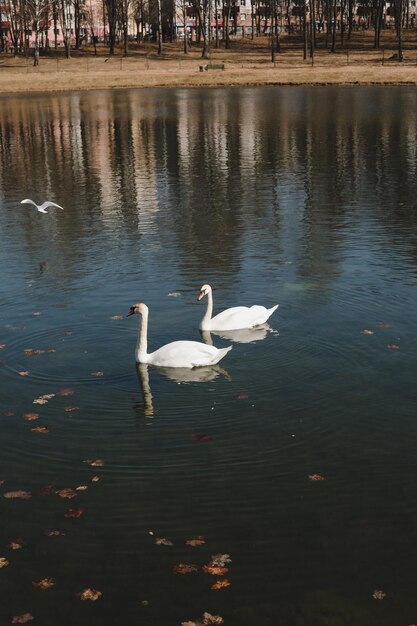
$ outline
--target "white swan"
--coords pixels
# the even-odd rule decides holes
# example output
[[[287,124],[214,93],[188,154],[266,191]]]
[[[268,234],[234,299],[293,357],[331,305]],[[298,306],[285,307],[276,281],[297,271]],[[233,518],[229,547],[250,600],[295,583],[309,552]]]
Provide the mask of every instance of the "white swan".
[[[232,348],[231,346],[225,348],[219,349],[213,346],[208,346],[201,342],[189,341],[176,341],[165,345],[150,354],[147,353],[147,334],[149,310],[145,303],[140,303],[131,307],[127,317],[136,314],[140,314],[142,318],[139,330],[137,344],[135,354],[136,361],[140,363],[148,363],[157,366],[163,367],[190,368],[213,365],[219,362]]]
[[[47,208],[50,207],[56,207],[61,209],[64,210],[61,206],[53,202],[49,201],[45,201],[42,205],[38,205],[33,201],[30,199],[25,199],[21,201],[21,204],[30,204],[36,207],[39,212],[44,213],[48,213]]]
[[[206,284],[201,287],[198,302],[207,294],[208,298],[207,310],[201,321],[199,328],[203,331],[210,330],[214,331],[219,330],[235,330],[254,327],[265,323],[279,305],[276,305],[268,309],[263,306],[257,305],[250,307],[246,307],[242,306],[229,308],[223,311],[214,317],[212,317],[213,305],[212,290],[210,285]]]

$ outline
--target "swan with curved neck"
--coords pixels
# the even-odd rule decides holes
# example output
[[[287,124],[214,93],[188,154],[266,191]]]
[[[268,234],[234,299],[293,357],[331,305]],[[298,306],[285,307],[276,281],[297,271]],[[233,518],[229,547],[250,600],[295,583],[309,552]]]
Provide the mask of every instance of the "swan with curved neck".
[[[151,353],[147,353],[147,338],[149,310],[146,304],[140,303],[131,307],[127,317],[138,313],[141,317],[135,354],[136,361],[139,363],[148,363],[156,366],[165,367],[191,368],[217,364],[231,349],[231,346],[225,348],[219,349],[213,346],[208,346],[201,342],[189,341],[176,341],[165,345]]]
[[[206,296],[208,300],[206,312],[200,323],[199,329],[203,331],[214,330],[235,330],[255,327],[265,323],[273,313],[280,305],[276,305],[268,309],[260,305],[254,305],[250,307],[243,306],[228,308],[212,318],[213,304],[212,289],[210,285],[206,284],[201,287],[198,299],[199,301]]]

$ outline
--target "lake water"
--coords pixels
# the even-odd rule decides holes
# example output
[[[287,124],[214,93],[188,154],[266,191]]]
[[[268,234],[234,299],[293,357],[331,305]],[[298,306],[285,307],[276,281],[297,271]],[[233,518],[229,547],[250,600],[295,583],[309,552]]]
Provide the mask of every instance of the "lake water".
[[[1,494],[30,491],[31,498],[1,497],[0,558],[1,608],[1,625],[29,612],[39,626],[173,626],[202,620],[204,612],[223,617],[225,626],[407,626],[417,623],[415,568],[417,557],[417,459],[416,378],[417,364],[417,93],[414,87],[281,87],[271,88],[102,92],[0,99],[0,246]],[[125,317],[131,305],[143,301],[150,308],[149,349],[176,339],[201,340],[198,328],[207,301],[196,301],[203,282],[213,286],[215,312],[234,305],[280,305],[267,328],[227,338],[212,334],[215,346],[234,346],[218,368],[188,373],[136,367],[134,357],[139,317]],[[21,199],[52,200],[63,206],[44,215],[20,203]],[[218,554],[229,571],[216,576],[202,570]],[[80,599],[87,588],[103,594],[95,601]],[[55,585],[46,590],[32,584],[51,577]],[[197,566],[197,572],[177,573],[180,564]],[[42,405],[33,402],[46,394],[56,394]]]

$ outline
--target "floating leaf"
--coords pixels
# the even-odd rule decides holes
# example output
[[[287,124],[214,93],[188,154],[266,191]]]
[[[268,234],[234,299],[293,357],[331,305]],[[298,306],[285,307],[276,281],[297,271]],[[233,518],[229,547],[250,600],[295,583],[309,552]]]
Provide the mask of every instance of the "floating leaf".
[[[309,480],[314,481],[322,481],[326,480],[324,476],[319,474],[313,474],[308,476]]]
[[[65,498],[70,499],[77,496],[77,492],[74,489],[70,488],[66,488],[56,491],[57,495],[58,495],[62,498]]]
[[[198,566],[194,564],[184,564],[180,563],[180,564],[174,566],[174,572],[178,574],[184,574],[193,573],[198,571]]]
[[[44,434],[49,433],[49,431],[48,427],[44,426],[35,426],[31,428],[31,431],[34,432],[42,433]]]
[[[3,485],[5,482],[6,481],[2,479],[1,481],[0,479],[0,485]]]
[[[8,499],[30,499],[32,496],[30,491],[21,490],[18,490],[14,491],[9,491],[4,493],[3,496],[4,497]]]
[[[94,371],[96,372],[92,372],[91,375],[96,377],[100,377],[104,376],[104,372],[102,371]]]
[[[54,397],[56,395],[54,394],[45,394],[37,398],[33,401],[33,404],[40,404],[42,405],[48,403],[50,399]]]
[[[57,351],[57,349],[53,348],[48,348],[47,351],[49,353],[56,353]]]
[[[42,315],[42,313],[38,311],[34,312],[31,314],[34,316],[38,316]]]
[[[69,518],[79,518],[81,517],[83,513],[83,509],[68,509],[64,515],[64,517]]]
[[[208,626],[212,624],[218,625],[223,624],[224,621],[222,617],[217,615],[213,615],[207,612],[206,611],[203,615],[203,624],[204,626]]]
[[[181,292],[177,291],[171,291],[173,292],[169,292],[167,295],[171,297],[177,297],[181,296]]]
[[[378,327],[382,329],[386,329],[391,327],[391,324],[382,322],[381,321],[378,325]]]
[[[208,434],[200,433],[193,433],[191,436],[192,440],[198,442],[207,442],[212,441],[212,436]]]
[[[24,351],[23,351],[25,356],[33,356],[34,353],[32,348],[28,349],[24,349]]]
[[[30,372],[26,370],[27,371],[21,371],[20,370],[19,375],[23,377],[29,376]]]
[[[384,591],[380,590],[375,590],[372,596],[374,599],[381,600],[385,598],[386,597],[386,593]]]
[[[215,582],[215,583],[211,585],[211,589],[214,590],[220,590],[220,589],[228,587],[231,584],[229,580],[227,579],[222,579],[224,580],[219,580]]]
[[[49,529],[45,530],[45,535],[49,537],[56,536],[65,536],[66,533],[64,531],[54,528],[56,529]]]
[[[394,343],[389,343],[387,346],[388,349],[397,350],[401,349],[400,348],[400,346],[398,344]]]
[[[25,420],[30,421],[36,420],[40,417],[39,413],[30,412],[24,414],[23,417]]]
[[[155,544],[158,545],[172,546],[173,545],[172,541],[169,540],[165,538],[158,538],[155,540]]]
[[[86,600],[97,601],[102,595],[103,594],[99,591],[94,589],[88,588],[81,592],[80,596],[81,600]]]
[[[24,544],[23,540],[21,539],[18,539],[14,540],[10,540],[8,543],[8,547],[13,550],[17,550],[22,548]]]
[[[249,396],[248,393],[244,392],[240,392],[237,396],[238,401],[239,400],[248,399]]]
[[[203,536],[198,536],[198,537],[186,541],[186,545],[188,545],[194,547],[199,546],[205,544],[205,541]]]
[[[37,581],[32,581],[32,585],[42,590],[44,590],[48,589],[52,587],[56,584],[53,578],[45,578],[41,580],[36,582]]]
[[[229,570],[228,568],[210,564],[206,564],[208,565],[204,565],[202,569],[206,573],[216,576],[222,576],[226,574]]]
[[[69,396],[74,394],[76,392],[73,390],[68,388],[64,388],[56,392],[56,395],[63,396]]]
[[[79,407],[77,406],[65,406],[64,409],[64,411],[69,412],[78,411],[79,409]]]
[[[9,565],[9,561],[4,557],[0,557],[0,568],[1,568],[5,567]]]
[[[84,463],[94,467],[100,467],[105,465],[104,461],[100,459],[93,460],[89,459],[85,460],[84,459]]]
[[[368,335],[373,335],[374,333],[375,332],[369,329],[363,329],[361,332],[361,334]]]
[[[93,476],[91,480],[93,482],[98,482],[100,481],[100,477],[98,476]]]
[[[41,355],[45,353],[45,350],[43,349],[37,349],[33,351],[33,354],[36,355]]]
[[[76,486],[76,491],[84,491],[88,490],[88,486],[86,485]]]
[[[119,320],[123,319],[123,316],[119,315],[114,315],[110,318],[113,320]]]
[[[50,496],[56,493],[56,489],[51,485],[47,485],[40,488],[38,492],[40,496]]]
[[[5,348],[7,344],[0,344],[0,350],[4,349]]]
[[[33,615],[29,613],[25,613],[25,614],[14,616],[11,623],[14,624],[21,624],[26,623],[34,619]]]
[[[215,566],[224,567],[227,563],[231,563],[232,561],[229,554],[216,554],[211,557],[211,565]]]

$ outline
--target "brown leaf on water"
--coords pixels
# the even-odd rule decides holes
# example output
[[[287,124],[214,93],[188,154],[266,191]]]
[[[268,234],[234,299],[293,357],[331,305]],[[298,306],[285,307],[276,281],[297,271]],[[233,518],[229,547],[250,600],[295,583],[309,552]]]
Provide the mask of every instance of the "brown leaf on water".
[[[83,509],[68,509],[64,515],[64,517],[69,518],[79,518],[81,517],[83,513]]]
[[[43,349],[35,349],[33,352],[34,355],[41,355],[45,353],[45,350]]]
[[[0,350],[4,349],[5,348],[7,344],[0,344]]]
[[[80,407],[76,406],[65,406],[64,409],[65,412],[69,412],[78,411]]]
[[[318,474],[317,474],[313,474],[308,476],[309,480],[314,481],[323,481],[327,479],[322,475]]]
[[[224,580],[219,580],[215,582],[215,583],[211,585],[211,589],[214,590],[220,590],[220,589],[228,587],[231,584],[229,580],[227,579],[222,579]]]
[[[202,568],[204,572],[215,576],[222,576],[226,574],[229,570],[227,567],[222,567],[215,565],[209,564],[203,565],[203,568]]]
[[[27,371],[20,371],[19,374],[20,376],[25,377],[29,376],[30,372],[26,370]]]
[[[44,434],[50,433],[48,427],[44,426],[35,426],[31,428],[32,433],[33,432],[36,432]]]
[[[51,394],[45,394],[34,400],[33,399],[33,404],[40,404],[42,405],[48,403],[50,399],[51,399],[56,395],[53,393]]]
[[[380,590],[375,590],[372,595],[373,598],[378,600],[382,600],[386,597],[386,593],[384,591]]]
[[[23,417],[25,420],[30,421],[37,420],[40,416],[40,414],[38,413],[31,412],[23,414]]]
[[[0,569],[9,565],[9,561],[4,557],[0,557]]]
[[[49,353],[56,353],[57,351],[57,349],[53,348],[48,348],[47,351]]]
[[[37,312],[33,312],[32,315],[34,316],[38,316],[42,315],[42,312],[36,311]]]
[[[17,550],[22,548],[25,543],[22,539],[18,538],[20,539],[10,540],[8,543],[8,547],[13,550]]]
[[[24,351],[23,351],[25,356],[30,357],[28,356],[33,356],[34,354],[34,352],[32,348],[28,349],[24,349]]]
[[[100,459],[92,460],[90,459],[86,459],[88,460],[84,460],[83,462],[91,466],[96,467],[100,467],[105,465],[104,461]]]
[[[33,615],[29,613],[25,613],[25,614],[14,616],[11,623],[14,624],[23,624],[28,622],[34,619]]]
[[[80,593],[80,599],[83,600],[97,601],[102,595],[103,594],[99,591],[94,589],[88,588],[86,589]]]
[[[91,375],[96,377],[100,377],[104,376],[104,372],[102,371],[94,371],[96,372],[92,372]]]
[[[45,530],[45,535],[49,537],[56,536],[65,536],[66,533],[64,531],[54,528],[56,529],[49,529]]]
[[[155,540],[155,544],[157,545],[172,546],[173,544],[173,542],[165,538],[158,538]]]
[[[186,545],[193,546],[191,547],[196,547],[202,545],[206,543],[204,538],[203,536],[199,536],[197,537],[186,541]]]
[[[61,498],[65,498],[70,499],[77,496],[77,492],[74,489],[70,488],[63,488],[65,489],[58,490],[57,489],[56,494],[60,496]]]
[[[113,320],[119,320],[123,319],[123,316],[119,315],[115,315],[110,318]]]
[[[50,496],[55,494],[56,492],[56,490],[54,486],[50,485],[45,485],[47,486],[43,486],[39,489],[38,494],[42,496]]]
[[[387,343],[387,348],[390,349],[395,350],[399,350],[400,348],[400,346],[398,344],[394,343],[389,343],[388,345]]]
[[[247,392],[241,392],[237,395],[237,399],[239,400],[248,399],[249,396]]]
[[[39,581],[32,581],[32,585],[42,590],[45,590],[51,588],[56,584],[53,578],[45,578]]]
[[[174,572],[178,574],[184,574],[193,573],[198,571],[198,565],[194,564],[185,564],[181,563],[179,564],[174,566]]]
[[[382,329],[386,329],[391,327],[391,324],[382,322],[381,321],[378,325],[378,327]]]
[[[91,480],[93,482],[98,482],[100,481],[100,477],[98,476],[93,476]]]
[[[182,622],[180,626],[205,626],[216,625],[220,626],[224,621],[222,617],[218,615],[213,615],[207,612],[204,612],[202,620],[194,621],[190,621]]]
[[[73,390],[68,388],[64,388],[56,392],[56,395],[63,396],[69,396],[74,394],[76,392]]]
[[[8,499],[30,499],[32,496],[30,491],[20,490],[17,490],[13,491],[9,491],[4,493],[3,496],[4,497]]]
[[[361,329],[361,334],[368,335],[373,335],[374,333],[375,332],[369,329],[363,329],[362,331]]]
[[[88,486],[86,485],[76,486],[76,491],[84,491],[88,490]]]

